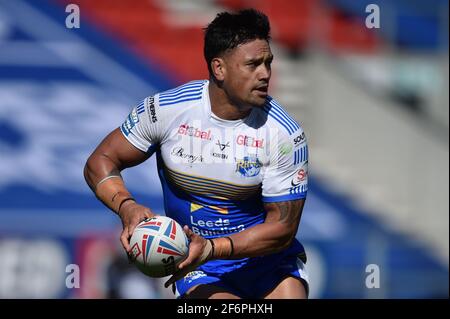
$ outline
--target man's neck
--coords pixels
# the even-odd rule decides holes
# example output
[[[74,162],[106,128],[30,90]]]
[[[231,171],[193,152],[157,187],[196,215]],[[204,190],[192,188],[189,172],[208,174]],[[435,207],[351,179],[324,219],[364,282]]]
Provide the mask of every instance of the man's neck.
[[[210,80],[208,89],[211,107],[211,111],[218,117],[222,119],[229,120],[235,120],[244,118],[248,116],[251,111],[251,107],[241,108],[231,101],[224,90],[217,85],[214,80]]]

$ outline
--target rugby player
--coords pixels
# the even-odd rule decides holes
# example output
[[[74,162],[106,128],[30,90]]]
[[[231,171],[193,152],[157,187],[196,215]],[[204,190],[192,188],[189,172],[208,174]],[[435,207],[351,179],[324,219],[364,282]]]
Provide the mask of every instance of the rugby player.
[[[204,54],[209,72],[209,79],[192,81],[176,88],[149,96],[134,107],[122,125],[105,137],[88,159],[84,172],[86,181],[97,197],[108,207],[120,216],[123,226],[121,241],[125,250],[130,253],[129,240],[137,223],[154,215],[151,209],[137,202],[126,188],[120,172],[124,169],[140,164],[155,154],[164,196],[165,214],[182,224],[190,240],[189,255],[178,267],[177,272],[166,282],[166,287],[172,284],[177,297],[186,298],[308,298],[308,280],[305,268],[306,256],[304,249],[296,237],[307,193],[308,151],[305,135],[301,126],[268,94],[273,56],[270,46],[270,26],[267,16],[251,8],[235,13],[221,12],[205,29]]]

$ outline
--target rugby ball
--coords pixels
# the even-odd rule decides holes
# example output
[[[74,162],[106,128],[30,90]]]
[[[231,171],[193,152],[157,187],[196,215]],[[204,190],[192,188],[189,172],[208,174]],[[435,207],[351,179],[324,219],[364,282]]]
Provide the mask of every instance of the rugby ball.
[[[163,277],[168,276],[174,273],[178,264],[188,255],[189,242],[187,237],[179,223],[169,217],[163,216],[156,216],[147,219],[140,223],[135,229],[130,239],[131,253],[131,259],[140,271],[146,275],[152,277]]]

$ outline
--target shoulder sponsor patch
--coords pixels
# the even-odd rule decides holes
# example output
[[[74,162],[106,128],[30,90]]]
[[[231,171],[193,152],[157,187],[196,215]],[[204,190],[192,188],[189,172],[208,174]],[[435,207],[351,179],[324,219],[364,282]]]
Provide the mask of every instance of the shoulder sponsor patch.
[[[149,97],[147,100],[147,108],[149,116],[150,119],[152,123],[158,122],[157,121],[157,119],[155,106],[154,101],[154,97]]]
[[[307,177],[308,171],[307,162],[302,165],[302,166],[296,173],[292,179],[291,181],[291,185],[294,187],[306,181],[307,181]]]
[[[131,131],[131,130],[139,121],[138,113],[137,113],[136,109],[133,109],[130,113],[125,121],[122,125],[122,130],[125,135],[128,136]]]
[[[293,139],[294,145],[296,147],[301,145],[306,141],[305,137],[305,133],[303,131],[301,134],[297,136]]]

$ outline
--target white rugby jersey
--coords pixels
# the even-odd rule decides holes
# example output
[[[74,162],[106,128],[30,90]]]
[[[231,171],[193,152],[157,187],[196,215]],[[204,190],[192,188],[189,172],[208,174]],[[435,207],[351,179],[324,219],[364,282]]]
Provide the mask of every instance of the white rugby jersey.
[[[157,156],[158,171],[163,189],[166,215],[173,218],[183,225],[188,225],[194,232],[207,238],[218,237],[239,231],[263,222],[266,214],[262,203],[294,200],[306,197],[308,176],[308,148],[304,132],[299,124],[287,114],[273,98],[268,97],[264,107],[254,107],[246,118],[237,120],[224,120],[214,115],[211,110],[208,88],[209,80],[191,81],[179,87],[146,98],[133,109],[121,127],[121,131],[128,141],[142,151],[152,154],[156,152]]]

